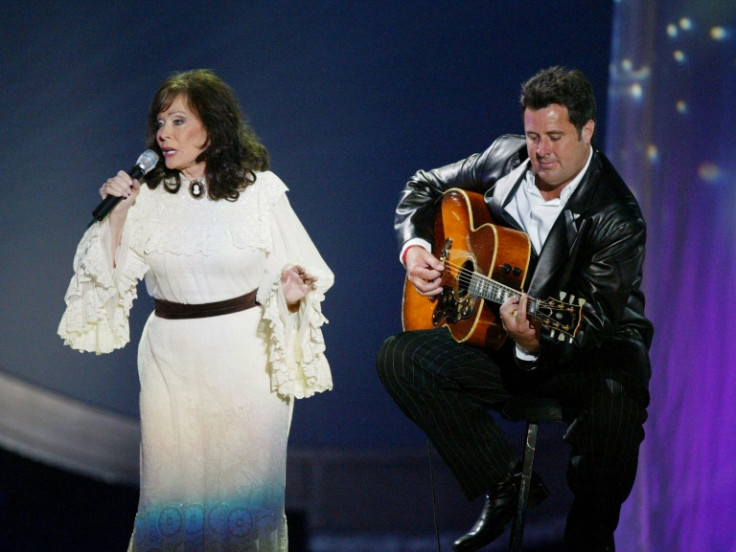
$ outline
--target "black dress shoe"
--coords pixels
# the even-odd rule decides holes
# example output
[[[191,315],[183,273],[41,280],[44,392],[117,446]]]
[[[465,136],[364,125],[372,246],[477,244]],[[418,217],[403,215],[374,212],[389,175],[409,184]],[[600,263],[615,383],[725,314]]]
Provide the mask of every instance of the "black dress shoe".
[[[456,540],[453,545],[453,552],[473,552],[483,547],[499,537],[513,518],[516,511],[521,480],[521,474],[515,471],[507,479],[486,495],[485,504],[477,521],[470,531]],[[530,484],[528,503],[528,509],[533,508],[549,496],[549,492],[539,477],[533,472]]]

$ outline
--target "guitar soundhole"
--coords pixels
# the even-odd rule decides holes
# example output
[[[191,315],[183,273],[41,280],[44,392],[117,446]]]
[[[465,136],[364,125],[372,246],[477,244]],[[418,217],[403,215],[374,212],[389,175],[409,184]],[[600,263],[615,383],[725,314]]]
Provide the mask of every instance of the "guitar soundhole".
[[[475,267],[472,261],[468,259],[460,268],[457,273],[456,278],[452,285],[444,285],[442,293],[436,299],[437,303],[432,316],[432,323],[436,326],[444,322],[454,324],[462,320],[470,318],[473,314],[477,301],[477,297],[470,293],[469,289],[471,285]]]

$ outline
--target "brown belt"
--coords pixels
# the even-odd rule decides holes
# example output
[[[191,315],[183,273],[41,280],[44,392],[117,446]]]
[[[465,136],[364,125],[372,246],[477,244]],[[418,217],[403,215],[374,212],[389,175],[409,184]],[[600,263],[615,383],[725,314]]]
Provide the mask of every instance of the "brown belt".
[[[167,301],[159,299],[155,299],[155,314],[159,317],[167,319],[181,319],[209,317],[229,314],[245,310],[255,306],[256,302],[257,288],[247,294],[231,299],[216,302],[197,304],[186,304]]]

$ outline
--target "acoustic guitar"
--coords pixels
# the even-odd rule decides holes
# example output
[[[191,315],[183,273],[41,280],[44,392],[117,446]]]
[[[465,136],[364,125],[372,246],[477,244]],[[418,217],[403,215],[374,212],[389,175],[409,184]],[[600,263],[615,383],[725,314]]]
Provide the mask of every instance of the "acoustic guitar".
[[[455,340],[490,350],[500,349],[507,336],[500,319],[499,306],[509,298],[522,296],[530,258],[531,246],[527,235],[522,232],[494,224],[481,194],[453,188],[443,194],[435,216],[434,250],[445,267],[442,277],[442,293],[432,297],[421,296],[410,281],[405,280],[402,307],[402,322],[405,330],[429,329],[440,326],[446,326]],[[550,336],[561,341],[572,340],[581,326],[583,300],[561,292],[559,298],[537,299],[529,296],[527,314],[535,318]]]

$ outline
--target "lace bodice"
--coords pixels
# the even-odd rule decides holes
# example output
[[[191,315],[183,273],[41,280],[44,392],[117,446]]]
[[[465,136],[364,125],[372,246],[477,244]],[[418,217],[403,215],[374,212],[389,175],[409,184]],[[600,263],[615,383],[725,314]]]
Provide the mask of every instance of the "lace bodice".
[[[104,353],[123,346],[129,341],[128,315],[136,296],[137,281],[145,279],[147,292],[154,297],[182,303],[203,303],[233,298],[258,288],[258,301],[262,305],[263,331],[268,339],[274,389],[285,395],[304,396],[332,387],[324,349],[321,327],[325,320],[321,312],[321,303],[334,278],[289,204],[284,183],[271,172],[257,173],[256,182],[244,190],[237,201],[194,199],[186,190],[188,183],[183,183],[178,193],[172,195],[161,186],[153,191],[144,186],[128,214],[121,244],[116,253],[113,268],[107,220],[92,226],[84,235],[78,247],[74,263],[75,272],[66,295],[67,307],[58,331],[71,348]],[[281,271],[291,264],[301,264],[318,277],[317,289],[304,298],[298,314],[289,313],[282,296],[279,283]]]

